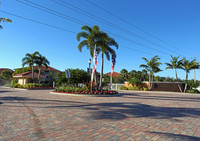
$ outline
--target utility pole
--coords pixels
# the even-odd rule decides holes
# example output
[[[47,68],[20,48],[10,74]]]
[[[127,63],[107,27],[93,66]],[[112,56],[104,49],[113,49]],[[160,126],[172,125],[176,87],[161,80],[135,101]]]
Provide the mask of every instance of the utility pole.
[[[194,82],[196,85],[196,77],[195,68],[194,71]],[[193,55],[193,59],[194,61],[194,57]]]

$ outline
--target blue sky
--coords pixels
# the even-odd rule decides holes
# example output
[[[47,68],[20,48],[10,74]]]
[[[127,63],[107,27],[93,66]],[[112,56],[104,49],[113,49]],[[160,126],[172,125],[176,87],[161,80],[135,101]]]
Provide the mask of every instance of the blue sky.
[[[159,55],[162,63],[169,62],[171,54],[176,56],[180,55],[189,59],[192,59],[193,55],[200,61],[199,57],[200,47],[200,8],[200,0],[128,0],[124,1],[118,0],[88,0],[120,17],[124,19],[130,23],[151,34],[159,38],[159,40],[154,38],[113,16],[93,6],[85,0],[63,0],[66,2],[96,16],[96,17],[112,24],[111,26],[85,15],[81,14],[66,7],[57,4],[51,0],[28,0],[73,18],[81,21],[80,23],[76,23],[29,6],[23,4],[15,0],[1,0],[0,10],[21,16],[71,31],[77,33],[81,31],[81,26],[86,24],[93,25],[99,25],[100,29],[106,32],[119,43],[119,48],[117,51],[117,55],[115,71],[120,72],[120,70],[124,68],[131,72],[132,69],[139,70],[143,70],[138,66],[143,63],[142,57],[146,57],[149,59],[155,55]],[[84,49],[81,54],[77,49],[78,43],[76,39],[76,34],[60,30],[22,19],[0,12],[0,17],[6,17],[11,19],[13,23],[2,24],[4,28],[0,30],[0,49],[1,53],[0,58],[0,68],[10,68],[12,69],[21,67],[22,62],[21,61],[26,53],[31,53],[38,51],[50,61],[50,66],[54,67],[62,71],[68,68],[80,68],[86,70],[90,56],[88,50]],[[174,70],[165,70],[165,65],[160,66],[164,70],[157,75],[166,76],[175,77]],[[104,60],[104,73],[110,72],[110,61]],[[182,79],[185,78],[185,72],[179,69],[179,75]],[[97,70],[100,70],[101,59],[99,55]],[[197,71],[197,79],[200,80],[200,70]],[[193,78],[193,72],[192,70],[188,78]],[[122,36],[123,38],[116,37],[114,34]],[[63,4],[60,0],[54,0]],[[143,46],[133,43],[137,42]],[[28,1],[20,0],[21,1],[28,3]],[[118,30],[119,26],[123,30]],[[167,42],[165,43],[161,42],[160,40]],[[112,27],[117,25],[117,28]]]

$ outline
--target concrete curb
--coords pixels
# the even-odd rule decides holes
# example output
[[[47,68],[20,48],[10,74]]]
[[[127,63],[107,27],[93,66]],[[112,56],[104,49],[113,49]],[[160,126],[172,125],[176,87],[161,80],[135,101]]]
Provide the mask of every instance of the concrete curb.
[[[50,94],[62,95],[71,96],[81,96],[85,97],[83,96],[88,97],[108,97],[119,96],[123,94],[119,94],[107,95],[95,95],[81,94],[73,94],[63,93],[55,92],[51,91]]]
[[[187,93],[173,92],[159,91],[141,91],[127,90],[118,90],[118,92],[122,92],[135,93],[153,93],[164,94],[162,93],[167,94],[176,94],[189,95],[199,95],[200,97],[200,94],[192,93]]]

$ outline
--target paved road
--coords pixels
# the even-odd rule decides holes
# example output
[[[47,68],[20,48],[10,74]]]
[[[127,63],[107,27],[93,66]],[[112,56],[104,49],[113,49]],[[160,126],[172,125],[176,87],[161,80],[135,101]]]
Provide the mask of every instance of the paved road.
[[[22,140],[27,141],[32,140],[36,141],[41,140],[56,140],[60,141],[64,140],[69,141],[97,141],[99,140],[104,141],[119,140],[123,141],[136,140],[140,141],[145,140],[156,140],[160,141],[165,140],[173,141],[186,140],[200,140],[200,95],[170,94],[158,94],[126,93],[119,96],[111,97],[82,97],[57,95],[49,94],[50,91],[46,90],[39,91],[39,90],[26,91],[0,88],[0,141],[11,140],[17,141]]]

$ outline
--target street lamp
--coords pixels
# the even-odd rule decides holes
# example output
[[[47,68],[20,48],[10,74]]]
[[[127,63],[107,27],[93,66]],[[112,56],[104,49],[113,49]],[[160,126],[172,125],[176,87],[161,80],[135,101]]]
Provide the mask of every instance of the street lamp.
[[[89,64],[89,70],[88,71],[90,75],[90,70],[91,60],[90,58],[88,62]]]

